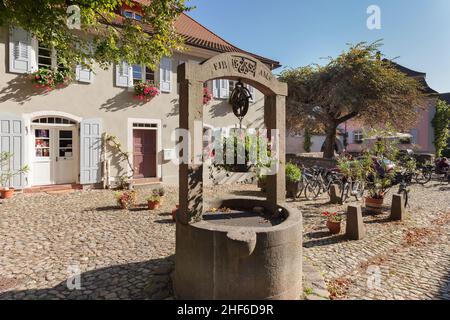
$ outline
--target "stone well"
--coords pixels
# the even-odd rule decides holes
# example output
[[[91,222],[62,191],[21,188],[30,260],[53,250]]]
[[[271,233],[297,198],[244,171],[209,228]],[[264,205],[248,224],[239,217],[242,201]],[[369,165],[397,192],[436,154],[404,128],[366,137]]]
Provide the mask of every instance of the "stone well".
[[[286,205],[278,207],[287,219],[282,223],[271,227],[261,227],[233,226],[217,224],[206,219],[200,222],[188,225],[177,223],[176,264],[176,270],[174,276],[174,290],[178,299],[210,300],[208,299],[229,300],[233,299],[244,300],[254,299],[259,300],[281,299],[286,300],[293,300],[301,298],[302,290],[302,218],[299,211]],[[225,200],[223,206],[231,208],[247,206],[249,210],[254,207],[261,207],[270,208],[269,204],[265,201],[242,199]]]
[[[229,299],[249,300],[254,299],[299,299],[302,294],[302,218],[300,212],[286,204],[285,175],[286,158],[285,153],[285,101],[287,94],[287,84],[279,82],[268,67],[253,57],[242,53],[224,53],[199,64],[188,62],[178,67],[178,80],[180,84],[180,129],[188,130],[190,138],[182,143],[187,143],[189,151],[182,154],[184,159],[179,166],[179,208],[177,216],[175,270],[173,281],[175,298],[192,300]],[[220,200],[214,207],[235,209],[233,213],[229,215],[205,212],[203,197],[203,154],[194,147],[202,138],[202,130],[195,130],[197,123],[203,121],[203,85],[207,80],[222,79],[238,80],[251,85],[265,95],[264,116],[265,127],[277,143],[276,148],[272,148],[272,155],[276,157],[274,174],[267,176],[267,200],[245,199]],[[264,217],[259,211],[255,207],[264,208]]]

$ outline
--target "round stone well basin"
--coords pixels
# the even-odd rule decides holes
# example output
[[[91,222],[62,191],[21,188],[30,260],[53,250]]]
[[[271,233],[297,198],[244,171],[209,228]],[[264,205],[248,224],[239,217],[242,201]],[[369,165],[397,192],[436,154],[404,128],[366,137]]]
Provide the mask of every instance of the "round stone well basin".
[[[175,273],[173,279],[176,299],[191,300],[289,300],[301,299],[302,291],[302,217],[299,211],[285,204],[280,205],[273,211],[267,201],[248,199],[232,199],[223,201],[217,208],[239,209],[224,213],[205,213],[203,221],[189,225],[177,223],[176,238],[176,258]],[[256,207],[262,207],[266,213],[279,212],[279,217],[272,219],[262,216],[252,210]]]

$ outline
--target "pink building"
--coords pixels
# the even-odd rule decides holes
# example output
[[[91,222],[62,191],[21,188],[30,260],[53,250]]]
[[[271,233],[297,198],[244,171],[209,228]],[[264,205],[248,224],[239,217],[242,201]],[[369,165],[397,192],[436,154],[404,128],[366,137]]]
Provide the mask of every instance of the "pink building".
[[[402,149],[412,149],[419,153],[435,153],[435,148],[433,143],[434,137],[434,131],[432,123],[435,113],[436,100],[440,99],[445,100],[450,102],[450,94],[440,94],[428,86],[426,79],[426,73],[418,72],[392,62],[396,68],[407,75],[416,79],[421,83],[427,96],[426,102],[424,108],[417,108],[419,115],[416,126],[408,132],[393,134],[398,137],[401,143],[400,145]],[[340,153],[344,148],[349,152],[361,152],[367,145],[367,134],[373,128],[365,126],[356,120],[350,120],[338,127],[341,134],[338,138],[338,149]],[[301,135],[289,135],[287,139],[287,153],[294,154],[304,153],[303,142],[305,138]],[[325,138],[324,136],[313,136],[312,142],[311,152],[321,152]]]

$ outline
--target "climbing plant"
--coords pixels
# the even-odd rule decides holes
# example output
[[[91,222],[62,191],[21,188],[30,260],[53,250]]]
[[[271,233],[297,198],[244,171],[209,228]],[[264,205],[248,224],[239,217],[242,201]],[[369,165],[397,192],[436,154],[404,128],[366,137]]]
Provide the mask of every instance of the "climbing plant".
[[[129,169],[119,177],[119,187],[125,190],[125,187],[134,176],[134,169],[130,157],[131,157],[130,153],[123,150],[122,145],[116,136],[105,134],[104,137],[104,141],[105,145],[111,148],[115,155],[117,155],[120,161],[125,161],[127,164]]]
[[[435,136],[434,143],[436,150],[436,156],[438,157],[442,156],[442,151],[446,148],[448,140],[450,137],[450,133],[449,129],[450,125],[450,105],[444,101],[438,99],[436,106],[436,113],[434,119],[433,118],[432,123],[434,130],[434,134]]]

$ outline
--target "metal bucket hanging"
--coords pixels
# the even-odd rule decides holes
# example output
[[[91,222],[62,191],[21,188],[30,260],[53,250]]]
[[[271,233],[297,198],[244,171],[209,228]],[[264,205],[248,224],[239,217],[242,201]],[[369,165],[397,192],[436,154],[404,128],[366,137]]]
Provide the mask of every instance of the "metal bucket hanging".
[[[230,103],[232,107],[234,115],[239,119],[240,127],[242,129],[242,122],[243,118],[247,115],[249,109],[250,99],[252,99],[252,96],[249,90],[244,85],[240,80],[235,86],[235,87],[230,95]]]

